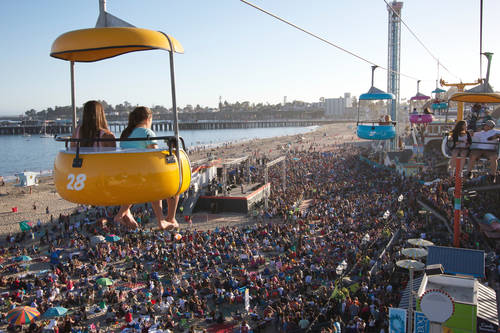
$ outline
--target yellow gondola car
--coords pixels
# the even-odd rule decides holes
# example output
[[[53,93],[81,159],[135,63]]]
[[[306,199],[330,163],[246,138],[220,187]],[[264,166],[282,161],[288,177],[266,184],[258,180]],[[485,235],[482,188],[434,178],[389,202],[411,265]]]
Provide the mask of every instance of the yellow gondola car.
[[[59,59],[70,61],[73,115],[73,128],[77,128],[74,81],[74,62],[92,62],[110,58],[131,52],[149,50],[165,50],[169,52],[174,133],[173,137],[157,137],[156,139],[168,139],[168,149],[126,149],[80,148],[79,139],[57,138],[58,141],[73,142],[77,147],[60,151],[56,158],[54,165],[54,179],[56,188],[61,197],[71,202],[88,205],[105,206],[130,204],[155,201],[181,194],[189,188],[191,179],[191,168],[188,156],[183,149],[184,145],[179,135],[178,117],[177,113],[173,59],[174,52],[183,53],[183,47],[176,39],[162,32],[134,27],[125,22],[119,22],[129,26],[99,26],[100,18],[97,27],[72,31],[62,34],[53,42],[50,55]],[[115,20],[116,16],[110,20],[104,20],[104,23]]]
[[[191,168],[187,154],[182,150],[180,151],[182,166],[182,177],[179,173],[179,168],[175,154],[170,155],[169,151],[160,149],[148,150],[118,150],[114,151],[95,152],[91,151],[80,151],[80,157],[82,161],[82,167],[73,167],[73,162],[75,158],[75,150],[60,151],[55,159],[54,168],[55,175],[54,180],[57,192],[67,201],[88,205],[107,206],[121,204],[129,204],[147,202],[170,197],[184,192],[189,188],[191,176]]]

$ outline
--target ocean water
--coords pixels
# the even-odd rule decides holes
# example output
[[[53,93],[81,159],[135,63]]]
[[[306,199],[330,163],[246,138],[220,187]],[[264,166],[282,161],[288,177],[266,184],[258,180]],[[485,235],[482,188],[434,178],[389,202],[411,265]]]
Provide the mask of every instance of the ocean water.
[[[25,171],[29,171],[47,173],[53,168],[53,162],[58,152],[64,148],[64,143],[58,142],[51,138],[40,138],[37,134],[30,137],[3,135],[0,138],[0,176],[4,176],[8,179],[12,179],[14,174]],[[216,146],[226,143],[246,141],[256,138],[266,138],[298,134],[309,132],[315,130],[317,126],[309,127],[288,127],[266,128],[240,129],[200,130],[184,130],[180,133],[184,140],[187,148],[198,146]],[[173,135],[173,132],[156,132],[157,136]]]

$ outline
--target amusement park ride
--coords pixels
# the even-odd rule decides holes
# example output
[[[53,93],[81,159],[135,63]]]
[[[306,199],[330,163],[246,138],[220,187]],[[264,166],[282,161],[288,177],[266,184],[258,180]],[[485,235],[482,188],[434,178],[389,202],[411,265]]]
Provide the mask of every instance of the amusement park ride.
[[[482,84],[469,90],[464,92],[462,91],[465,84],[461,83],[458,87],[459,91],[451,96],[448,100],[458,102],[457,121],[463,120],[463,103],[478,103],[482,104],[493,103],[500,103],[500,94],[492,92],[493,90],[489,84],[489,76],[491,63],[492,53],[483,53],[488,60],[488,65],[486,77],[484,81],[478,79],[478,83],[482,82]],[[460,247],[460,226],[461,212],[462,190],[462,166],[465,162],[465,158],[457,158],[455,172],[454,206],[454,247]],[[448,135],[443,140],[443,145],[445,145],[448,140]],[[498,150],[498,142],[492,142]],[[476,143],[473,140],[472,143]]]
[[[148,50],[164,50],[169,52],[171,94],[174,119],[174,136],[155,137],[167,143],[167,149],[129,150],[118,149],[98,151],[80,147],[81,140],[67,137],[59,137],[55,140],[66,143],[66,148],[57,155],[54,166],[55,187],[62,198],[75,203],[102,206],[120,205],[153,201],[181,194],[189,188],[191,177],[190,161],[185,151],[184,143],[179,134],[178,118],[176,102],[174,67],[174,53],[183,53],[183,47],[175,38],[162,32],[138,28],[106,12],[105,0],[100,0],[100,14],[95,28],[77,30],[64,33],[53,42],[50,56],[70,62],[71,84],[71,93],[73,112],[73,129],[77,125],[74,80],[75,62],[95,62],[132,52]],[[389,44],[391,54],[397,55],[389,65],[389,94],[374,86],[374,73],[377,66],[372,66],[371,85],[369,92],[359,95],[357,127],[356,133],[359,138],[370,140],[384,144],[396,138],[397,115],[394,111],[399,95],[399,35],[400,18],[391,14],[390,26],[394,27],[394,35]],[[420,92],[417,80],[417,94],[410,99],[411,105],[423,102],[431,102],[430,106],[434,113],[449,109],[449,101],[458,102],[457,121],[463,120],[463,103],[500,103],[500,95],[493,92],[488,83],[491,59],[491,53],[483,53],[488,59],[488,67],[486,79],[471,83],[448,83],[441,80],[441,86],[453,86],[458,88],[458,92],[454,94],[446,102],[442,95],[445,91],[436,86],[434,100]],[[442,131],[451,129],[452,124],[446,120],[443,124],[436,122],[432,113],[413,113],[408,116],[413,133],[414,145],[418,143],[415,133],[417,128],[423,133],[436,134],[437,138],[442,138]],[[384,100],[391,104],[387,114],[381,119],[360,119],[360,109],[363,101],[379,101]],[[455,191],[455,246],[459,246],[459,226],[461,203],[461,173],[457,171]],[[132,141],[145,139],[96,139],[96,141]],[[465,86],[483,83],[468,91],[464,91]],[[422,136],[420,145],[426,145],[425,138]],[[74,143],[77,149],[69,148],[69,143]],[[447,135],[442,144],[446,146]],[[434,128],[438,129],[437,133],[432,133]],[[464,162],[459,158],[458,165]]]
[[[169,52],[172,107],[174,118],[174,136],[156,137],[157,140],[164,140],[169,148],[151,149],[130,149],[94,150],[94,148],[80,148],[81,140],[67,137],[59,137],[55,140],[66,143],[66,149],[58,153],[54,165],[54,178],[57,191],[63,198],[71,202],[88,205],[107,206],[149,202],[179,195],[189,188],[191,177],[191,170],[189,158],[185,152],[184,142],[179,135],[178,117],[176,103],[174,65],[174,52],[183,53],[183,46],[171,36],[159,31],[138,28],[106,12],[105,0],[100,0],[100,14],[95,28],[77,30],[64,33],[53,42],[50,55],[55,58],[70,61],[73,116],[73,128],[77,128],[74,80],[74,62],[94,62],[137,51],[152,50],[164,50]],[[96,141],[138,141],[143,139],[96,139]],[[70,142],[76,144],[76,149],[67,147]]]
[[[380,120],[360,120],[360,109],[361,101],[388,100],[394,100],[395,96],[391,93],[387,93],[375,87],[374,86],[374,71],[379,66],[372,66],[371,86],[367,93],[361,94],[359,98],[358,109],[357,132],[357,136],[362,139],[373,140],[386,140],[395,138],[396,134],[395,126],[396,122],[391,121],[389,115],[385,116],[387,118]]]
[[[433,122],[434,118],[431,113],[418,113],[416,108],[422,108],[421,103],[429,100],[431,98],[428,96],[423,94],[419,92],[420,79],[417,82],[417,91],[416,95],[410,98],[410,110],[413,110],[409,117],[410,125],[410,129],[414,147],[414,152],[418,154],[423,154],[424,137],[426,128],[428,124]],[[417,137],[417,131],[419,135]]]

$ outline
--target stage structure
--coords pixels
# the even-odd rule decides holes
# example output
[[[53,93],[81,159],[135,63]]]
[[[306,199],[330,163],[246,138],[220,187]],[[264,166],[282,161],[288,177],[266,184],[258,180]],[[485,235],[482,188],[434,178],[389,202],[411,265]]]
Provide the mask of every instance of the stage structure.
[[[222,190],[223,195],[226,196],[228,195],[227,190],[227,169],[228,165],[230,167],[234,165],[238,165],[249,160],[249,156],[243,156],[243,157],[232,159],[228,159],[223,161],[222,166],[222,184],[224,184]],[[251,183],[250,174],[250,163],[248,163],[249,172],[249,176],[247,182],[249,184]]]

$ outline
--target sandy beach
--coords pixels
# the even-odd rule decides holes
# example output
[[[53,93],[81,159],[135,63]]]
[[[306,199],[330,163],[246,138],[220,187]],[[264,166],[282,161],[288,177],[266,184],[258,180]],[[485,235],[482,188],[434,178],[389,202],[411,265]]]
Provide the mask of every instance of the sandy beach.
[[[49,222],[52,214],[55,218],[62,214],[67,214],[73,211],[78,206],[61,198],[55,190],[53,180],[51,176],[40,178],[39,185],[32,188],[31,194],[28,188],[18,187],[9,182],[4,186],[0,186],[0,235],[19,232],[19,222],[26,220],[36,223],[39,219],[43,224]],[[286,136],[263,139],[256,139],[239,143],[225,145],[215,148],[193,151],[190,155],[190,160],[194,162],[204,159],[209,154],[221,159],[235,158],[255,154],[260,156],[264,155],[271,159],[281,155],[285,146],[289,146],[292,150],[304,148],[313,145],[320,150],[327,149],[330,145],[343,142],[358,141],[354,131],[354,124],[330,124],[318,128],[314,131],[298,135]],[[227,224],[234,225],[248,223],[246,217],[235,214],[214,215],[200,214],[192,218],[198,229],[213,228]],[[17,212],[13,212],[13,207],[17,207]]]

